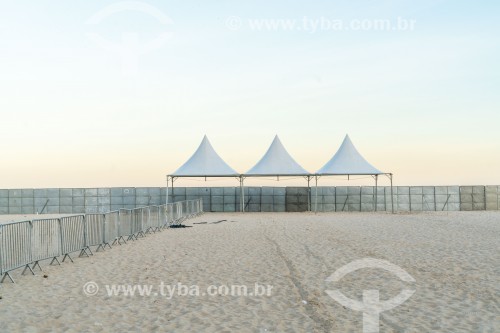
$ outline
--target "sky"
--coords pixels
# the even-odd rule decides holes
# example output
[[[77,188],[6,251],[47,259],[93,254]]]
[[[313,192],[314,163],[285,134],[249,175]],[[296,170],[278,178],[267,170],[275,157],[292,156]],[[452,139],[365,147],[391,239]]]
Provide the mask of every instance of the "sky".
[[[0,188],[143,186],[165,186],[166,174],[173,172],[191,156],[206,133],[217,152],[236,170],[244,173],[260,159],[277,133],[292,156],[307,170],[314,173],[332,157],[347,133],[369,163],[384,171],[394,173],[395,185],[481,185],[500,184],[500,29],[498,1],[427,0],[417,1],[352,0],[306,1],[164,1],[19,0],[2,2],[0,19]],[[252,180],[253,185],[284,186],[303,183],[302,179],[276,180]],[[324,179],[321,184],[344,185],[371,184],[371,180]],[[214,186],[222,183],[184,180],[184,186]]]

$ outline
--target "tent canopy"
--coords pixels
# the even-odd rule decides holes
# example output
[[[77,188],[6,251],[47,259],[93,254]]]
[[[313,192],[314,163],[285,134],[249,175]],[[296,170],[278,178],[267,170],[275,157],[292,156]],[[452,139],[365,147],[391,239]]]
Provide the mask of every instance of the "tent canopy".
[[[315,173],[318,175],[379,175],[384,173],[376,168],[364,159],[362,155],[358,151],[353,144],[348,135],[346,135],[340,147],[334,156],[320,169]]]
[[[195,152],[182,166],[169,176],[174,177],[238,177],[241,175],[228,165],[216,152],[209,141],[206,135],[205,135],[201,143]]]
[[[277,134],[267,151],[257,164],[250,169],[244,176],[252,177],[253,176],[308,176],[311,174],[297,163],[287,151],[281,142]]]

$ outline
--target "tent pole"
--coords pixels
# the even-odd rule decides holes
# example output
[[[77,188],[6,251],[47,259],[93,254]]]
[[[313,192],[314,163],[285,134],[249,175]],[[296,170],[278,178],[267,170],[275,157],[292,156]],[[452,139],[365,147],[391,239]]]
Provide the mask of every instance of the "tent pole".
[[[394,209],[393,190],[393,176],[392,174],[393,173],[389,174],[391,190],[391,202],[392,212],[394,215],[395,210]]]
[[[308,211],[311,211],[311,195],[310,180],[310,176],[307,176],[307,180],[308,194]]]
[[[240,178],[240,212],[244,212],[245,211],[244,196],[244,183],[243,176],[238,177]]]
[[[318,177],[319,176],[315,175],[315,213],[317,213],[317,197],[318,187],[317,189],[318,183]]]
[[[244,181],[245,183],[245,177],[244,179],[242,175],[241,180],[241,192],[242,196],[241,196],[243,199],[243,214],[245,211],[245,185]]]
[[[373,210],[377,211],[378,197],[378,175],[375,175],[375,201],[374,199],[375,203],[375,209]]]
[[[168,204],[168,200],[169,198],[168,194],[169,190],[168,192],[169,188],[169,177],[167,174],[167,178],[166,181],[167,179],[166,194],[166,204]]]
[[[175,200],[174,191],[174,179],[176,178],[172,177],[171,179],[171,183],[172,197],[172,202],[176,201]]]

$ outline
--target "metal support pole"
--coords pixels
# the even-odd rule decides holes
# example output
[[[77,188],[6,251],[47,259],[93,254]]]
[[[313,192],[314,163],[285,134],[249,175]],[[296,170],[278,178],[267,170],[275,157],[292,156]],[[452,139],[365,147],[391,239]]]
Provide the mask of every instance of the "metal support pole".
[[[375,201],[374,199],[375,205],[375,209],[373,210],[377,211],[378,197],[378,175],[375,175]]]
[[[243,202],[242,209],[243,207],[243,212],[245,212],[245,201],[244,186],[244,178],[242,177],[241,185],[242,187],[242,196]]]
[[[393,191],[393,175],[391,174],[389,174],[391,190],[391,203],[392,211],[393,215],[395,211],[394,208]]]
[[[168,204],[169,194],[168,196],[169,188],[169,177],[167,174],[167,178],[166,181],[167,179],[166,194],[166,204]]]
[[[311,176],[307,176],[306,178],[307,178],[308,196],[308,211],[311,211],[311,195],[310,180]]]
[[[240,181],[240,210],[241,212],[245,212],[245,208],[244,193],[244,180],[243,176],[241,176],[239,177]]]
[[[171,186],[172,198],[172,202],[175,202],[174,189],[174,182],[175,178],[173,177],[171,177]]]
[[[434,198],[434,210],[437,211],[437,207],[436,196],[436,188],[435,186],[433,187],[434,191],[433,190],[434,194],[433,196]]]
[[[315,175],[315,213],[317,213],[317,200],[318,184],[318,177],[319,176]],[[324,212],[324,209],[323,210]]]

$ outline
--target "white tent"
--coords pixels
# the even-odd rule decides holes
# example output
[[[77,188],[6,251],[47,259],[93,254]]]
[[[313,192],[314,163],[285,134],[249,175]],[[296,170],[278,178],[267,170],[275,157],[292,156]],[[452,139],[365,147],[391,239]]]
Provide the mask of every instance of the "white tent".
[[[193,155],[178,169],[174,173],[167,175],[167,189],[171,180],[173,190],[173,184],[175,179],[181,177],[234,177],[239,178],[241,194],[240,197],[240,207],[244,211],[244,200],[243,181],[245,177],[286,176],[302,176],[307,179],[308,187],[311,179],[314,175],[316,182],[316,203],[317,201],[317,188],[318,178],[323,176],[346,175],[372,175],[375,179],[375,187],[377,187],[378,175],[385,175],[390,179],[391,185],[391,202],[392,200],[392,173],[385,173],[376,168],[364,159],[352,143],[347,134],[342,144],[334,156],[320,169],[313,175],[298,164],[287,151],[277,136],[274,139],[272,143],[264,155],[255,166],[250,169],[246,174],[240,174],[228,165],[216,152],[205,135],[200,145]],[[377,206],[377,193],[375,190],[375,210]],[[168,202],[168,190],[167,192],[167,204]],[[394,212],[394,205],[392,205]]]
[[[311,174],[297,163],[284,147],[277,134],[264,156],[259,161],[259,162],[243,175],[246,177],[257,176],[308,176]]]
[[[376,168],[367,161],[358,151],[350,139],[348,135],[346,135],[341,145],[333,157],[320,169],[315,173],[316,187],[316,207],[317,205],[317,181],[320,176],[324,176],[347,175],[348,177],[352,175],[370,175],[374,177],[375,181],[375,211],[377,208],[377,198],[378,176],[381,175],[385,175],[390,179],[391,189],[391,201],[393,200],[392,189],[392,173],[385,173]],[[392,210],[394,211],[393,203],[392,205]]]
[[[374,175],[385,174],[366,161],[362,155],[358,151],[353,144],[348,135],[346,135],[340,147],[334,156],[320,169],[315,173],[318,175]]]
[[[239,173],[229,166],[217,153],[212,146],[206,135],[205,135],[199,146],[192,156],[179,168],[172,174],[167,175],[167,204],[168,202],[168,192],[169,180],[171,180],[172,188],[173,189],[174,179],[181,177],[235,177],[240,179],[240,187],[242,181]]]
[[[241,184],[243,187],[243,180],[247,177],[265,177],[276,176],[279,181],[279,176],[297,176],[304,177],[307,181],[308,185],[308,189],[310,189],[309,183],[312,175],[295,161],[295,160],[288,152],[279,139],[277,134],[265,154],[254,166],[241,177]],[[308,194],[308,203],[310,198]]]
[[[201,143],[195,152],[182,166],[169,176],[176,177],[228,177],[230,176],[239,177],[239,173],[229,166],[216,152],[209,141],[206,135],[205,135]]]

